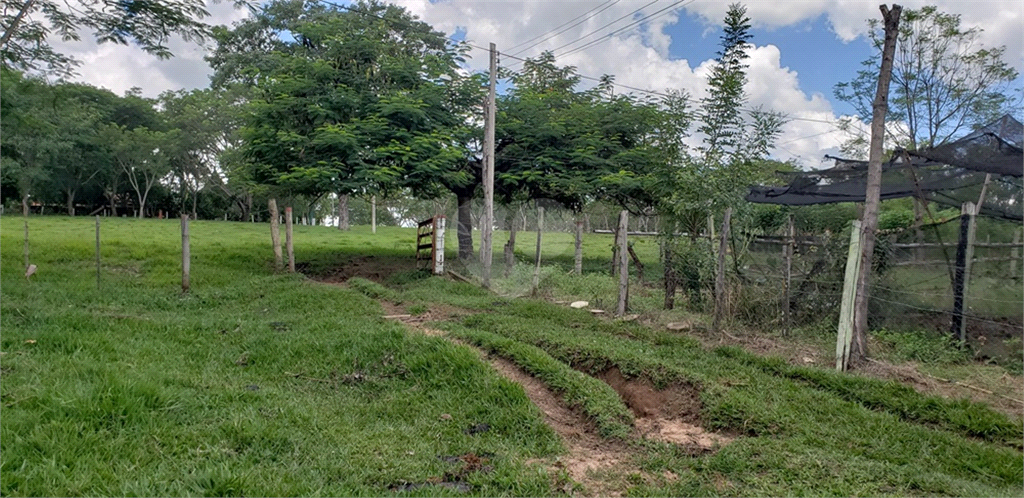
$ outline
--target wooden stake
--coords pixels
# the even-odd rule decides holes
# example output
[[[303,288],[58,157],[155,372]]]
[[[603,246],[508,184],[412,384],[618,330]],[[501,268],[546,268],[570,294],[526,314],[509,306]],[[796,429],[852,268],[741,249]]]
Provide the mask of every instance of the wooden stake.
[[[515,264],[515,257],[514,253],[516,240],[517,225],[514,213],[509,214],[509,238],[504,247],[504,254],[505,268],[504,273],[505,277],[509,277]]]
[[[674,266],[674,255],[675,239],[669,239],[663,244],[664,274],[665,293],[664,304],[664,309],[669,310],[674,309],[674,303],[677,283]]]
[[[292,206],[285,207],[286,219],[286,248],[288,260],[288,273],[295,273],[295,264],[293,246],[293,225]]]
[[[272,244],[275,260],[275,271],[281,271],[283,264],[283,260],[280,237],[280,215],[275,197],[268,200],[268,207],[270,214],[270,221]]]
[[[629,268],[627,235],[628,227],[628,211],[622,210],[619,215],[618,230],[619,235],[618,258],[619,284],[616,316],[622,317],[625,313],[628,305],[628,268]]]
[[[853,342],[850,357],[854,363],[859,363],[867,357],[867,317],[870,292],[870,280],[877,227],[881,185],[881,178],[885,117],[888,107],[888,97],[895,47],[899,31],[899,24],[902,7],[894,4],[890,10],[884,4],[879,7],[883,17],[885,34],[880,71],[873,109],[866,190],[862,228],[861,247],[861,255],[854,312]]]
[[[29,230],[28,219],[25,215],[24,224],[24,246],[23,248],[24,266],[27,272],[30,264],[29,261]]]
[[[190,246],[189,223],[189,218],[188,214],[181,214],[182,258],[182,293],[188,293],[190,289]]]
[[[1009,270],[1009,274],[1010,278],[1016,278],[1017,274],[1018,263],[1021,257],[1020,248],[1022,232],[1024,232],[1024,228],[1015,231],[1013,243],[1014,247],[1011,251],[1011,260]]]
[[[727,247],[730,229],[731,207],[725,209],[719,243],[717,263],[717,271],[715,287],[715,311],[712,328],[716,332],[721,331],[721,324],[724,318],[726,305],[725,258],[726,260]]]
[[[836,371],[845,371],[848,367],[853,335],[854,315],[856,296],[857,279],[861,262],[860,251],[862,233],[860,220],[854,220],[852,225],[841,305],[837,336],[836,357]]]
[[[490,43],[489,49],[490,57],[489,90],[487,102],[485,108],[485,115],[483,149],[484,163],[483,167],[484,207],[483,219],[481,221],[481,249],[480,258],[482,265],[482,286],[489,289],[493,254],[492,242],[494,221],[493,208],[495,120],[496,109],[495,105],[497,61],[497,52],[495,43]]]
[[[100,232],[101,222],[100,217],[98,214],[96,217],[96,273],[97,290],[100,288],[101,278],[101,253]]]
[[[782,306],[784,327],[783,332],[785,337],[791,333],[791,318],[790,314],[791,300],[790,292],[791,286],[791,282],[792,260],[794,252],[795,242],[795,233],[794,218],[791,213],[788,218],[787,239],[787,243],[783,246],[784,268],[784,293]]]
[[[541,262],[541,251],[542,235],[544,223],[544,207],[538,207],[538,219],[537,236],[535,262],[535,268],[532,283],[531,295],[536,295],[538,291]]]
[[[575,224],[576,231],[575,236],[575,245],[574,268],[575,275],[582,275],[582,248],[583,226],[583,220],[577,220]]]
[[[954,286],[954,298],[951,329],[953,338],[962,342],[966,341],[966,330],[967,320],[964,311],[967,307],[966,302],[968,293],[976,232],[975,215],[977,211],[976,205],[970,201],[962,204],[960,236],[957,252]]]
[[[377,222],[376,211],[377,207],[376,202],[376,195],[371,196],[371,227],[372,233],[376,234]]]

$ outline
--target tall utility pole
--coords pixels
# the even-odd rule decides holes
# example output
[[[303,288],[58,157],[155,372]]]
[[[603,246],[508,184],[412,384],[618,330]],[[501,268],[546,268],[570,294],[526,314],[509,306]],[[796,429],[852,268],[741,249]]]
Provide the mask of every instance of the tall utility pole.
[[[902,7],[894,4],[891,9],[881,5],[885,34],[879,78],[873,108],[866,194],[862,223],[861,260],[857,282],[853,333],[850,358],[851,363],[856,364],[861,362],[867,357],[867,317],[870,286],[869,286],[878,220],[885,118],[888,107],[888,97],[895,47],[899,31],[899,24]]]
[[[482,275],[483,286],[489,289],[492,263],[492,234],[494,222],[493,206],[494,190],[494,160],[496,104],[495,103],[497,59],[498,54],[494,43],[490,43],[490,60],[489,93],[485,108],[485,121],[483,146],[484,166],[483,176],[484,196],[484,214],[481,226],[481,249],[480,259],[483,266]]]

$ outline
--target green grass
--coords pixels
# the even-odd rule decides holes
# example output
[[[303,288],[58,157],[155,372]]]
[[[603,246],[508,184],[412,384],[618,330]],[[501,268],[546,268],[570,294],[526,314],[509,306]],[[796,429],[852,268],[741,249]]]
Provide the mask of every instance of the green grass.
[[[385,320],[378,299],[404,303],[411,314],[452,306],[470,314],[438,326],[518,363],[585,412],[608,437],[628,433],[629,412],[608,387],[589,376],[616,367],[627,377],[644,377],[660,388],[684,381],[700,389],[702,426],[740,436],[717,452],[696,456],[671,444],[632,444],[642,474],[628,475],[619,491],[632,496],[781,495],[1019,496],[1023,477],[1020,424],[977,404],[924,397],[903,386],[784,364],[729,348],[705,350],[696,339],[593,317],[589,312],[513,296],[532,278],[532,267],[520,264],[509,279],[495,282],[504,295],[410,270],[396,270],[380,282],[351,278],[346,287],[314,283],[298,275],[273,274],[267,225],[219,222],[192,223],[192,292],[181,295],[178,222],[155,220],[103,219],[102,287],[96,289],[92,219],[30,218],[32,261],[39,269],[29,282],[23,277],[20,217],[0,219],[0,403],[0,495],[17,495],[552,495],[564,492],[547,471],[527,461],[557,456],[565,450],[519,386],[502,379],[471,350]],[[328,274],[337,266],[370,258],[401,263],[411,262],[414,229],[356,227],[348,233],[321,227],[296,226],[296,259],[308,273]],[[604,301],[613,289],[604,275],[611,236],[586,237],[584,277],[571,276],[572,234],[547,234],[541,295]],[[488,455],[491,471],[463,473],[442,457],[466,454]],[[400,489],[442,479],[456,475],[472,488],[468,493],[429,484],[405,493]],[[634,303],[655,310],[659,296],[637,291]],[[532,254],[532,238],[521,233],[520,248]],[[657,245],[642,246],[642,258],[656,257]],[[485,433],[466,430],[487,423]]]
[[[632,415],[619,396],[609,385],[593,377],[583,374],[556,360],[539,348],[481,330],[453,326],[452,331],[454,336],[468,341],[488,351],[495,353],[512,361],[556,391],[562,393],[565,401],[570,406],[579,406],[587,416],[594,421],[601,435],[605,437],[626,438],[630,433],[633,419]]]
[[[1020,434],[1020,426],[979,405],[920,397],[910,389],[844,375],[806,369],[781,375],[728,350],[705,351],[694,340],[648,330],[638,326],[597,320],[587,314],[538,302],[515,301],[498,312],[468,316],[458,325],[448,325],[489,332],[539,347],[559,361],[593,374],[616,366],[627,376],[646,377],[659,386],[683,381],[702,386],[704,427],[745,435],[713,455],[693,459],[679,454],[679,450],[655,448],[642,456],[645,470],[658,473],[669,471],[687,478],[654,486],[638,485],[629,492],[637,494],[726,495],[837,495],[868,494],[1011,495],[1017,493],[1024,478],[1020,451],[1006,445]]]
[[[192,293],[181,296],[178,223],[153,220],[104,219],[102,288],[96,290],[92,219],[31,218],[32,261],[40,271],[26,282],[21,265],[21,219],[2,221],[2,310],[0,314],[3,416],[0,425],[0,495],[391,495],[391,486],[423,482],[458,470],[438,457],[469,453],[489,454],[494,471],[464,476],[474,495],[553,495],[547,475],[525,465],[526,459],[558,454],[562,446],[519,386],[502,379],[465,347],[407,332],[401,325],[380,320],[381,306],[357,291],[313,283],[292,275],[272,275],[265,225],[203,222],[192,223]],[[396,241],[395,234],[342,233],[296,226],[297,260],[398,252],[376,241]],[[430,486],[416,493],[451,495],[453,490]],[[471,435],[464,431],[473,424],[489,424],[488,432]]]

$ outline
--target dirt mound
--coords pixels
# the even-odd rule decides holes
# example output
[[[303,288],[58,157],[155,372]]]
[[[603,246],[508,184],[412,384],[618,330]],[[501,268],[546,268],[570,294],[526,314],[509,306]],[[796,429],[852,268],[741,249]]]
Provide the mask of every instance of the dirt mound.
[[[309,275],[310,277],[323,282],[332,283],[340,283],[354,277],[358,277],[378,282],[382,282],[396,273],[411,271],[416,269],[416,260],[409,258],[380,257],[371,255],[351,259],[339,265],[326,269],[321,270]]]
[[[713,450],[730,442],[732,438],[717,433],[705,431],[699,424],[702,405],[699,397],[700,393],[697,387],[688,383],[681,383],[657,391],[649,380],[641,378],[627,379],[616,366],[596,376],[614,389],[636,416],[635,427],[641,435],[647,438],[680,445],[700,452]]]

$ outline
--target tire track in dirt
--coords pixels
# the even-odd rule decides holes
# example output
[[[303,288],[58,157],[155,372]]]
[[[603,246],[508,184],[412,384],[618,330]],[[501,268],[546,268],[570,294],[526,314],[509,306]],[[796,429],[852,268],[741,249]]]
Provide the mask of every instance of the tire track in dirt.
[[[426,323],[433,320],[428,315],[410,316],[401,313],[402,308],[387,302],[382,302],[387,317],[402,323],[411,329],[429,336],[442,337],[451,342],[468,348],[474,351],[497,372],[505,378],[521,386],[529,399],[543,414],[545,423],[557,433],[568,453],[555,459],[538,459],[525,462],[545,466],[555,482],[559,481],[557,474],[563,471],[577,484],[582,487],[584,496],[622,496],[622,482],[626,475],[640,472],[627,442],[604,439],[598,434],[595,426],[579,411],[566,406],[561,396],[549,389],[543,382],[527,373],[513,362],[490,354],[472,345],[448,336],[446,332],[427,327]],[[577,495],[571,487],[564,492]]]

